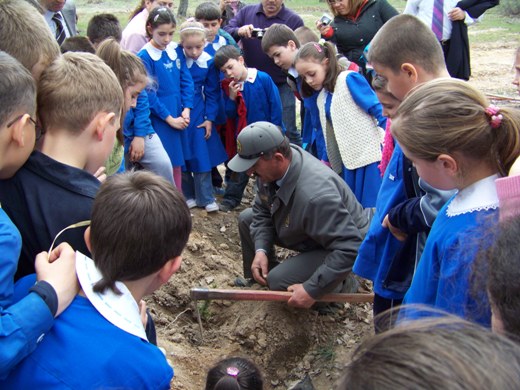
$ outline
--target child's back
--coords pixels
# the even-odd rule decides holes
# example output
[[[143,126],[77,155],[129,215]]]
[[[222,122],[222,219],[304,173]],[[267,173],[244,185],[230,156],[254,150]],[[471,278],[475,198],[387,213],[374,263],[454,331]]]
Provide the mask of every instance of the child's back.
[[[16,279],[34,272],[34,258],[40,251],[48,249],[57,233],[72,224],[89,219],[93,200],[100,184],[93,174],[103,163],[113,146],[123,100],[122,90],[113,72],[95,55],[84,53],[67,53],[52,64],[43,72],[38,87],[38,111],[45,133],[41,152],[36,150],[13,178],[0,181],[0,200],[2,206],[21,232],[23,244]],[[64,232],[58,242],[68,242],[76,249],[89,253],[84,243],[82,228]]]
[[[3,388],[75,388],[79,389],[116,388],[169,389],[173,373],[161,351],[147,340],[137,302],[166,282],[180,266],[182,251],[188,239],[191,228],[191,218],[183,197],[169,182],[147,171],[111,176],[102,186],[93,205],[91,226],[85,234],[85,241],[94,254],[95,261],[77,252],[76,267],[83,293],[77,296],[70,306],[56,322],[54,328],[46,334],[36,351],[13,371],[4,383],[0,383]]]

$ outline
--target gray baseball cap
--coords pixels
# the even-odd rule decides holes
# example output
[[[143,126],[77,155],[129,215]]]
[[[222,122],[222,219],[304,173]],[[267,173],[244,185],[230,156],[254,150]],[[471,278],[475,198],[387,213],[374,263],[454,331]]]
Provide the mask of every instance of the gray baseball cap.
[[[285,138],[284,135],[279,127],[268,122],[261,121],[253,123],[242,129],[237,138],[237,154],[228,162],[228,167],[235,172],[242,172],[246,171],[252,167],[264,153],[268,152],[281,145]]]

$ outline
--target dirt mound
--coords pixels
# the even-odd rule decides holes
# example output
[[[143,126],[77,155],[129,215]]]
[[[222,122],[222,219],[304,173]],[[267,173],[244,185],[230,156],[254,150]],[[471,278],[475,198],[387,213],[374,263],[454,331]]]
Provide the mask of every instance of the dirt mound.
[[[309,374],[317,390],[330,388],[337,377],[350,348],[355,345],[364,334],[370,331],[371,315],[371,305],[341,306],[332,314],[320,315],[315,311],[300,310],[289,308],[285,303],[265,302],[198,301],[203,329],[202,336],[198,325],[195,304],[190,298],[189,291],[193,287],[230,288],[234,279],[242,274],[242,265],[236,219],[239,212],[209,214],[201,210],[194,210],[193,215],[194,228],[185,252],[182,267],[169,283],[156,292],[148,301],[157,326],[160,343],[166,350],[175,370],[172,389],[203,389],[207,369],[223,357],[235,355],[249,357],[259,365],[265,374],[266,388],[286,389]],[[279,256],[285,257],[288,253],[280,249]]]

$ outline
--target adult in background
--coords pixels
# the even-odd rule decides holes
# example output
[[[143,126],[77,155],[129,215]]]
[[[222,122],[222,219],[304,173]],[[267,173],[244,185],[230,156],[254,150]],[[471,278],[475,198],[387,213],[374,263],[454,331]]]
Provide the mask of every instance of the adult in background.
[[[405,9],[403,13],[415,15],[431,28],[434,33],[441,44],[443,51],[447,68],[451,77],[457,78],[465,80],[469,80],[471,74],[470,61],[470,49],[467,28],[468,24],[473,24],[486,10],[498,5],[500,0],[408,0]]]
[[[257,192],[253,207],[245,210],[239,215],[239,230],[243,256],[244,276],[268,287],[272,290],[292,291],[293,295],[288,302],[290,306],[309,308],[325,293],[345,291],[347,286],[346,279],[349,275],[359,247],[369,224],[368,217],[345,182],[332,170],[298,146],[292,145],[277,126],[267,122],[256,122],[244,128],[237,137],[238,154],[229,162],[229,167],[236,172],[246,172],[257,177]],[[280,263],[275,260],[274,244],[301,253]],[[251,284],[252,280],[243,280],[243,285]]]
[[[276,23],[283,24],[294,30],[304,25],[302,18],[293,11],[285,7],[282,0],[263,0],[258,4],[248,5],[241,9],[228,23],[224,28],[227,32],[231,34],[236,41],[240,41],[242,46],[245,61],[248,66],[256,68],[269,74],[275,83],[278,89],[282,103],[283,111],[283,115],[282,119],[286,129],[287,135],[292,143],[302,146],[301,135],[296,126],[295,97],[286,81],[286,74],[262,51],[260,39],[256,38],[254,29],[265,29]]]
[[[316,22],[317,27],[324,39],[332,41],[337,46],[338,52],[359,66],[365,74],[366,62],[362,57],[364,49],[371,41],[379,29],[392,17],[398,15],[397,10],[385,0],[327,0],[330,9],[334,16],[333,21],[329,24],[324,23],[321,19]]]
[[[121,47],[135,54],[137,54],[149,40],[146,31],[145,25],[150,11],[155,8],[160,7],[166,7],[172,9],[173,7],[173,0],[140,0],[140,3],[132,13],[130,20],[126,27],[122,33]]]
[[[55,37],[60,46],[66,38],[75,36],[78,34],[76,25],[77,21],[76,6],[72,0],[37,0],[43,11],[43,15],[51,31]]]

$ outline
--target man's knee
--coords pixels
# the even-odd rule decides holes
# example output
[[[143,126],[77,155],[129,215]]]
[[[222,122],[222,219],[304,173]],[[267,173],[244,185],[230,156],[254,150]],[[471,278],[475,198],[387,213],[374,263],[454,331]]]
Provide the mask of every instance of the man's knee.
[[[287,291],[287,289],[289,285],[284,277],[285,276],[283,272],[279,272],[281,268],[276,267],[269,271],[267,279],[267,283],[270,290],[277,291]]]
[[[249,232],[249,228],[251,223],[252,223],[253,217],[253,212],[252,208],[247,208],[240,213],[238,217],[238,223],[239,231],[242,232]]]

